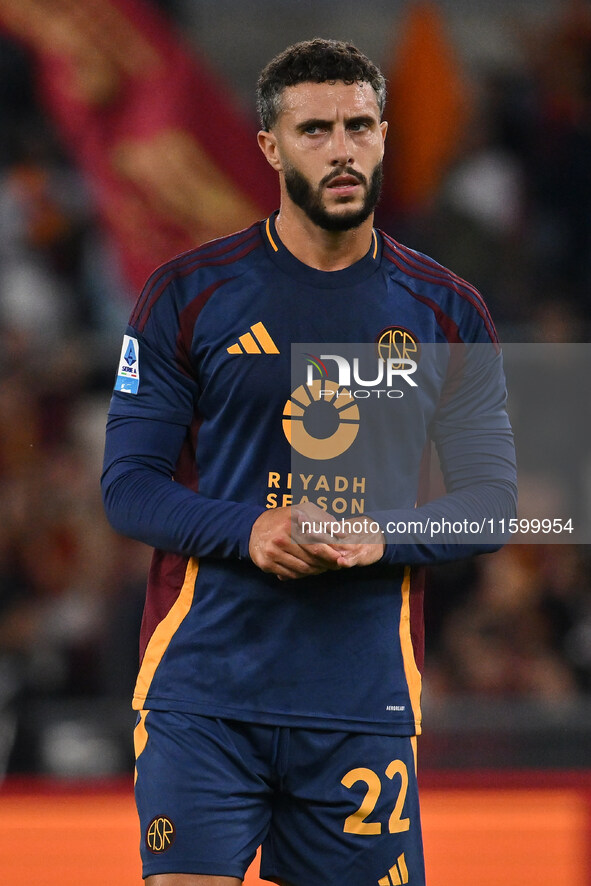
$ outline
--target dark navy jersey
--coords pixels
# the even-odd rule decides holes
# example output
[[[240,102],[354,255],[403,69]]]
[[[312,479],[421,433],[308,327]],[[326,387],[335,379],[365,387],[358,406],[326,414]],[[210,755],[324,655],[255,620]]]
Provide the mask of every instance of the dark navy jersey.
[[[252,524],[265,509],[309,500],[335,514],[343,501],[359,513],[383,508],[367,477],[335,470],[327,456],[298,478],[306,494],[294,496],[291,428],[301,406],[293,388],[290,351],[293,342],[367,342],[412,353],[424,343],[493,345],[496,351],[496,332],[483,300],[474,288],[433,261],[374,230],[367,255],[347,269],[326,273],[302,264],[281,244],[273,218],[171,260],[152,275],[134,308],[124,340],[108,422],[103,488],[108,517],[118,530],[155,546],[141,635],[141,664],[134,699],[135,708],[178,710],[245,721],[409,735],[420,731],[420,693],[423,637],[421,565],[491,549],[486,544],[452,545],[407,538],[401,544],[390,534],[384,557],[376,564],[285,582],[259,570],[247,556]],[[407,464],[391,456],[396,447],[385,447],[378,460],[398,489],[391,514],[406,517],[415,513],[462,517],[475,501],[486,501],[488,514],[512,517],[515,505],[515,470],[502,371],[496,358],[490,369],[456,391],[437,375],[424,395],[423,412],[413,429]],[[434,503],[419,504],[423,457],[430,434],[436,439],[448,493]],[[466,413],[483,415],[487,433],[467,450],[463,441]]]

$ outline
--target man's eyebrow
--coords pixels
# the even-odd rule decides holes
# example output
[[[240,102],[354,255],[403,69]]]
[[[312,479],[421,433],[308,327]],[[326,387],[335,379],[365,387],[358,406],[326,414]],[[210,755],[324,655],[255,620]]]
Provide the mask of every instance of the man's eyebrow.
[[[298,130],[304,131],[306,129],[312,127],[324,127],[331,126],[334,121],[325,119],[317,118],[311,118],[306,120],[305,120],[298,124],[297,125]]]
[[[345,123],[348,124],[354,123],[357,124],[364,124],[371,125],[376,123],[377,119],[376,117],[370,114],[362,114],[349,117],[345,119]]]
[[[311,127],[330,127],[334,125],[334,119],[310,118],[297,124],[297,130],[304,131]],[[377,119],[376,117],[370,114],[360,114],[345,118],[345,125],[356,124],[361,124],[372,125],[376,123]]]

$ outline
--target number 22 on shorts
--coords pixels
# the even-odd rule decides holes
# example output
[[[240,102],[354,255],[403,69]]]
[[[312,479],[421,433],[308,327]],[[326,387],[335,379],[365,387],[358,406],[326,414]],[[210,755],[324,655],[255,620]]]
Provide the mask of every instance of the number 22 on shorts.
[[[350,788],[358,782],[364,782],[367,786],[367,790],[363,799],[357,810],[346,818],[343,829],[345,833],[352,833],[362,835],[377,835],[382,833],[382,822],[368,820],[372,814],[380,796],[383,786],[380,776],[370,769],[361,767],[353,769],[346,773],[341,782],[346,788]],[[400,786],[388,822],[388,833],[401,833],[410,829],[410,818],[401,818],[407,793],[409,780],[407,766],[402,760],[393,760],[385,770],[386,777],[392,782],[396,776],[400,776]]]

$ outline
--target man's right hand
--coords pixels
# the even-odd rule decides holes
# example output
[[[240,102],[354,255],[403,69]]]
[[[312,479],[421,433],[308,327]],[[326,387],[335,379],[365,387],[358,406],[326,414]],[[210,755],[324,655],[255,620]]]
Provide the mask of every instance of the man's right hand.
[[[296,539],[300,533],[298,521],[299,510],[290,506],[266,510],[253,524],[249,545],[249,553],[252,560],[262,571],[274,574],[281,580],[301,578],[340,568],[336,563],[343,554],[326,542],[320,540],[313,543],[299,543]]]

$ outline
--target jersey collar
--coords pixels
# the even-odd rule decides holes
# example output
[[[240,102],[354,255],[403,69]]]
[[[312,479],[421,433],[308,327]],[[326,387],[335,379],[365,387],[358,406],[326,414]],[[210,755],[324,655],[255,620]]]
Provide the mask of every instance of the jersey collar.
[[[381,262],[382,246],[381,236],[376,230],[372,228],[372,242],[370,248],[364,257],[349,267],[335,271],[322,271],[308,266],[295,257],[283,244],[277,232],[275,222],[278,212],[275,212],[262,223],[262,230],[263,240],[270,258],[284,271],[292,277],[303,283],[319,288],[332,289],[353,285],[366,279],[377,270]]]

